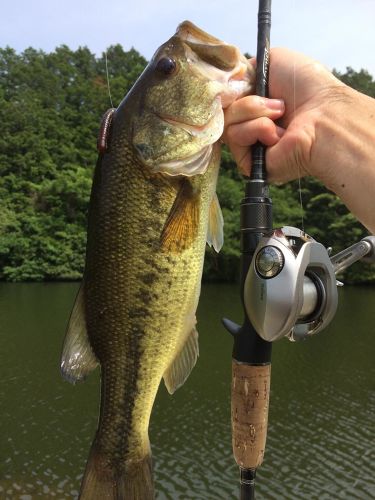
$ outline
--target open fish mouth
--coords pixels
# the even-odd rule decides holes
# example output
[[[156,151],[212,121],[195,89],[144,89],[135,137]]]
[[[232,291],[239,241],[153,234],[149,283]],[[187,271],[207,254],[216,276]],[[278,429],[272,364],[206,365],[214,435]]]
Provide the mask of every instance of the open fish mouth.
[[[217,95],[221,97],[221,104],[224,109],[230,105],[233,101],[252,92],[255,81],[255,70],[249,62],[241,53],[237,47],[226,43],[206,33],[202,30],[188,21],[184,21],[178,28],[176,34],[184,44],[187,60],[190,64],[193,71],[202,75],[212,81],[213,85],[217,85]]]
[[[193,71],[199,73],[210,80],[213,91],[215,91],[217,96],[220,100],[220,104],[222,109],[226,108],[236,100],[246,95],[250,94],[253,88],[252,68],[248,69],[250,65],[245,58],[242,58],[237,61],[236,67],[229,71],[225,71],[221,69],[211,65],[200,59],[197,60],[194,65]]]

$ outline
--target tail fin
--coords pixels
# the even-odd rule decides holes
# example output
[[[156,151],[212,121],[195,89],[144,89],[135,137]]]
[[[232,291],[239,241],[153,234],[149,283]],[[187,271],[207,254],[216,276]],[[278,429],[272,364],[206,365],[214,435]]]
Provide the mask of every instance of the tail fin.
[[[121,470],[111,466],[108,460],[97,449],[94,445],[90,453],[82,483],[79,499],[82,500],[155,500],[152,473],[152,466],[151,455],[148,455],[141,460],[137,461],[125,462],[125,466]]]

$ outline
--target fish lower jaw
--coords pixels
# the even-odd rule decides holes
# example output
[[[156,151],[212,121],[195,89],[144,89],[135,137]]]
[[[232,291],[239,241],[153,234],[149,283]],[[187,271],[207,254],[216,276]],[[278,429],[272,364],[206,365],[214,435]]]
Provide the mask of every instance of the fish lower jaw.
[[[204,147],[198,152],[188,157],[160,163],[154,166],[152,171],[172,176],[179,176],[181,175],[189,177],[200,174],[204,174],[208,167],[211,158],[213,146],[211,144]]]

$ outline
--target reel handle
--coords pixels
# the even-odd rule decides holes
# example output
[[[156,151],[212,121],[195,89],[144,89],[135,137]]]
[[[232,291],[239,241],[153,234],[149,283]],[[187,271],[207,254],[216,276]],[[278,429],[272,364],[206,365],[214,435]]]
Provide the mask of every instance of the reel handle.
[[[334,269],[335,275],[343,271],[356,262],[362,258],[367,257],[364,260],[370,263],[375,263],[375,236],[367,236],[360,241],[347,248],[340,252],[330,258]]]

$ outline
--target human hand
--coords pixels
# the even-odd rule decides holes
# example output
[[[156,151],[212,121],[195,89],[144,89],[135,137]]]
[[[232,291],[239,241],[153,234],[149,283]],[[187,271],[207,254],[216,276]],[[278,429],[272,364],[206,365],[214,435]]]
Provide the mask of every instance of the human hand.
[[[339,196],[349,208],[371,231],[375,232],[375,168],[373,160],[375,153],[375,100],[357,92],[343,84],[322,65],[303,55],[284,49],[271,49],[269,97],[283,101],[266,100],[252,95],[234,102],[225,112],[225,126],[223,141],[228,144],[242,172],[249,176],[251,165],[250,145],[259,140],[268,146],[266,156],[268,178],[270,182],[283,183],[305,175],[314,175]],[[269,104],[276,108],[279,101],[278,109],[271,109]]]
[[[223,139],[229,146],[238,165],[244,174],[249,175],[251,166],[251,154],[248,146],[259,140],[269,147],[267,151],[267,171],[270,182],[282,183],[307,174],[315,175],[314,168],[320,159],[311,157],[315,136],[315,126],[321,112],[322,105],[334,92],[338,92],[347,87],[320,64],[305,56],[285,49],[272,49],[269,82],[269,90],[270,100],[254,96],[249,96],[234,102],[225,112],[225,130]],[[276,125],[271,120],[278,120]]]

